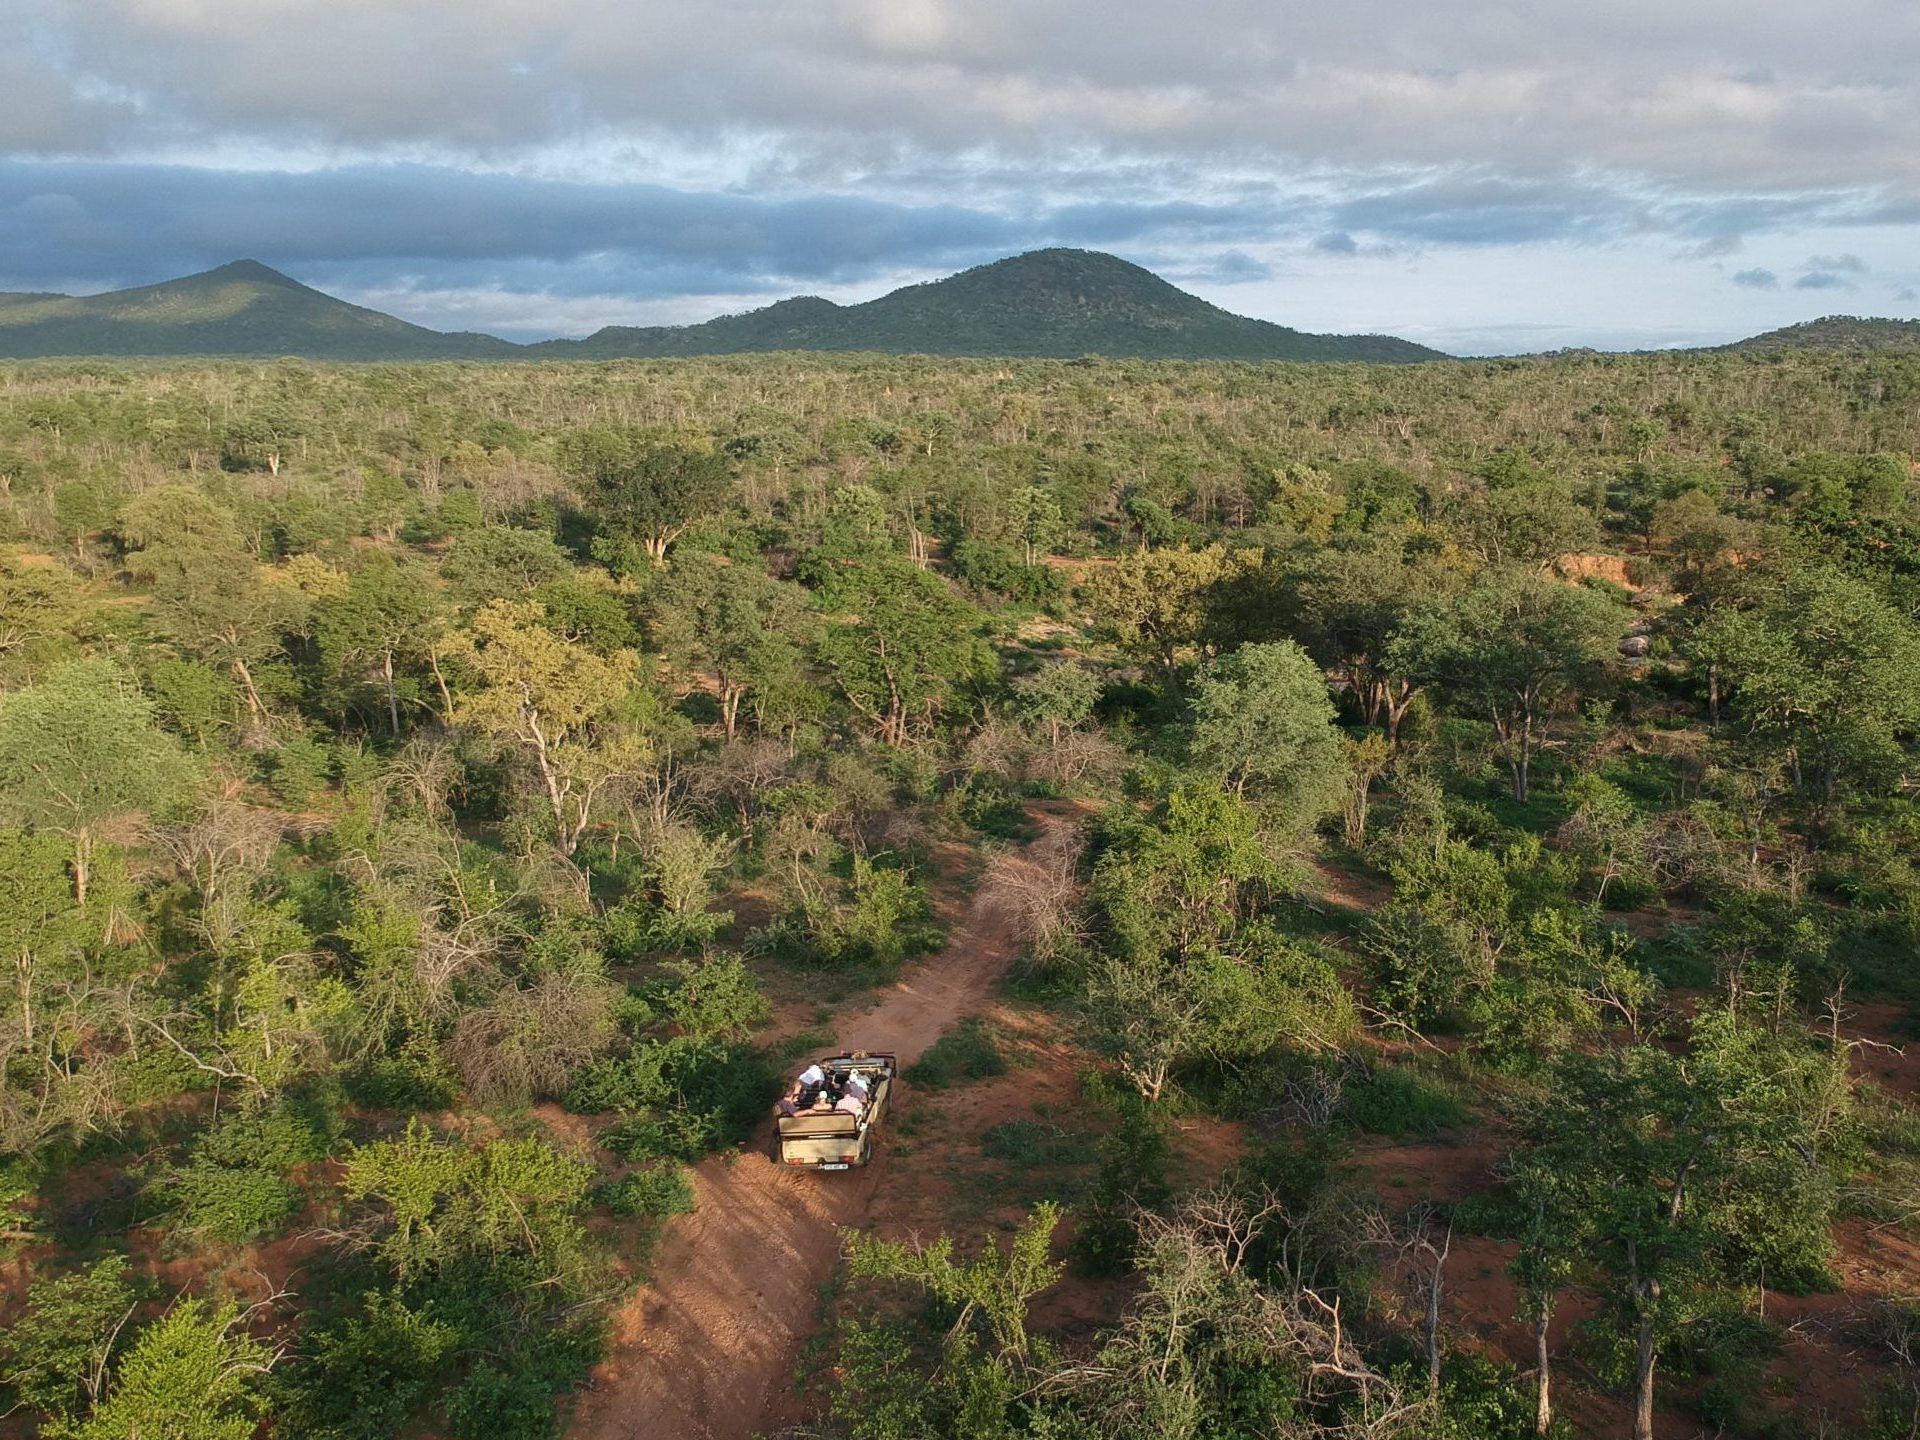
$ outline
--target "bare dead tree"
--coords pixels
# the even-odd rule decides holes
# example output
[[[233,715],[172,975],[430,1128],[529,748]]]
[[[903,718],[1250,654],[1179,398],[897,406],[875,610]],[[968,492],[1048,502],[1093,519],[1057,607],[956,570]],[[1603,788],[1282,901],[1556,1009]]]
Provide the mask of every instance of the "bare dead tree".
[[[1415,1434],[1432,1409],[1428,1395],[1413,1396],[1367,1360],[1344,1317],[1342,1301],[1307,1282],[1312,1269],[1302,1252],[1283,1242],[1270,1284],[1251,1274],[1247,1263],[1257,1241],[1287,1218],[1276,1196],[1219,1189],[1194,1196],[1173,1216],[1140,1215],[1142,1294],[1114,1339],[1091,1360],[1057,1370],[1043,1385],[1081,1393],[1098,1416],[1114,1428],[1164,1422],[1170,1414],[1197,1417],[1201,1398],[1194,1389],[1194,1367],[1183,1363],[1188,1348],[1206,1336],[1232,1335],[1236,1343],[1291,1356],[1300,1368],[1304,1397],[1340,1416],[1300,1432],[1324,1440],[1389,1440]],[[1288,1232],[1302,1229],[1296,1216]]]
[[[1028,953],[1037,960],[1048,960],[1083,933],[1081,910],[1084,888],[1080,872],[1086,841],[1075,826],[1055,825],[1024,850],[1001,850],[990,859],[976,892],[987,912],[1005,920]]]
[[[614,1038],[613,1006],[618,992],[607,980],[584,972],[561,971],[544,974],[527,987],[505,986],[484,1004],[461,1015],[447,1041],[446,1053],[470,1092],[480,1103],[517,1102],[562,1091],[576,1070],[602,1053]]]
[[[1313,1129],[1323,1129],[1332,1122],[1344,1094],[1346,1075],[1343,1068],[1321,1064],[1310,1064],[1298,1068],[1285,1079],[1283,1086],[1282,1111],[1292,1122]]]
[[[246,903],[254,884],[265,871],[286,830],[284,819],[275,813],[227,799],[213,797],[189,821],[154,828],[149,838],[170,858],[183,877],[194,887],[199,903],[195,924],[208,948],[225,954],[239,937]]]
[[[389,763],[372,789],[383,818],[386,808],[413,810],[435,821],[444,822],[452,818],[452,799],[464,788],[465,769],[450,742],[442,735],[418,732],[409,738],[397,756]]]
[[[1116,778],[1124,768],[1127,753],[1103,732],[1093,729],[1070,729],[1062,731],[1054,743],[1033,753],[1028,759],[1026,773],[1029,779],[1066,785],[1089,781],[1106,781]]]

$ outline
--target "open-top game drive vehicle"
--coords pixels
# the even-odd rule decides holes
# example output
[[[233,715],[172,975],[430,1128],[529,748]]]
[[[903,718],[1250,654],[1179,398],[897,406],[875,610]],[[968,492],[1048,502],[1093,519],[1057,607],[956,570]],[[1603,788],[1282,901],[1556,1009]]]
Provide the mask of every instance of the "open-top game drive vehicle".
[[[816,1061],[798,1077],[778,1105],[778,1148],[781,1163],[827,1170],[842,1170],[867,1164],[872,1158],[875,1133],[890,1104],[897,1066],[896,1055],[886,1052],[845,1052]]]

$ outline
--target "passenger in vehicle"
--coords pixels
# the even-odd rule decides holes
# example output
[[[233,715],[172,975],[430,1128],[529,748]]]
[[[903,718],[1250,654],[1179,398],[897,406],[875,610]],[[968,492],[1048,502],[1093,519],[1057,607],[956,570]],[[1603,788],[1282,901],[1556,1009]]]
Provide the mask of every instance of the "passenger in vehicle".
[[[857,1117],[864,1114],[867,1105],[868,1091],[865,1081],[858,1074],[848,1075],[844,1090],[834,1109]]]
[[[813,1107],[824,1094],[827,1084],[827,1074],[818,1064],[812,1064],[800,1074],[778,1104],[779,1112],[785,1116],[792,1116]]]

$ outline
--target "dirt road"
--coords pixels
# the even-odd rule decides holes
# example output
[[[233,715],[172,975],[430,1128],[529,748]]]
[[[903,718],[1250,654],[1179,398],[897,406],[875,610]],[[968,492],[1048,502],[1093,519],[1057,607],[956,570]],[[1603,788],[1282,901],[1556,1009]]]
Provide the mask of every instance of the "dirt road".
[[[838,1252],[838,1229],[866,1221],[885,1165],[836,1174],[801,1173],[776,1165],[761,1142],[736,1157],[715,1157],[694,1168],[697,1212],[672,1226],[655,1260],[653,1280],[616,1316],[610,1356],[594,1373],[595,1390],[582,1397],[570,1434],[576,1440],[745,1440],[756,1432],[770,1393],[790,1382],[791,1355],[816,1322],[820,1286],[830,1277]],[[1006,922],[977,901],[955,908],[947,950],[916,967],[866,1007],[835,1017],[836,1041],[846,1049],[888,1049],[908,1065],[987,998],[1017,949]],[[911,1087],[903,1087],[902,1106],[911,1106]]]

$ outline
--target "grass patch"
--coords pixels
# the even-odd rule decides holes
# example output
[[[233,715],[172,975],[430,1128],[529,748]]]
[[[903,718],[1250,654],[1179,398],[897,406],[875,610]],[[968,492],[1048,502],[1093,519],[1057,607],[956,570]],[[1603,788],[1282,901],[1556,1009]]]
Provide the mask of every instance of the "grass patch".
[[[692,1213],[696,1207],[694,1191],[689,1173],[683,1166],[668,1161],[633,1172],[622,1178],[596,1187],[593,1198],[614,1214],[629,1218],[642,1216],[660,1218]]]
[[[1028,1120],[1013,1120],[998,1123],[982,1135],[981,1148],[984,1156],[1022,1167],[1092,1165],[1100,1158],[1097,1144],[1088,1136],[1065,1130],[1051,1123]]]
[[[1468,1111],[1453,1094],[1412,1071],[1398,1067],[1373,1070],[1347,1083],[1340,1100],[1340,1115],[1359,1130],[1398,1139],[1429,1136],[1467,1122]]]
[[[971,1017],[946,1033],[904,1072],[904,1079],[917,1086],[938,1091],[958,1082],[986,1079],[1005,1073],[1008,1067],[990,1027],[977,1017]]]

